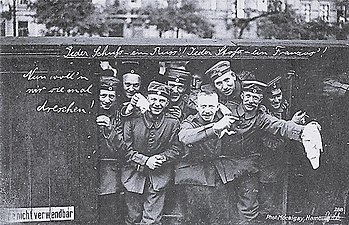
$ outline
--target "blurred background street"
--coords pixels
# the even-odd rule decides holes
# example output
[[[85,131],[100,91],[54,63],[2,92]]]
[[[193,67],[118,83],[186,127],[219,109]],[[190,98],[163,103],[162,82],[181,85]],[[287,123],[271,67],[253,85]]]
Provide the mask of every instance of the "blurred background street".
[[[321,40],[344,40],[348,39],[349,27],[348,0],[214,0],[69,0],[0,0],[0,36],[81,36],[88,37],[93,36],[135,38],[183,38],[187,39],[200,38],[229,39],[288,39]]]

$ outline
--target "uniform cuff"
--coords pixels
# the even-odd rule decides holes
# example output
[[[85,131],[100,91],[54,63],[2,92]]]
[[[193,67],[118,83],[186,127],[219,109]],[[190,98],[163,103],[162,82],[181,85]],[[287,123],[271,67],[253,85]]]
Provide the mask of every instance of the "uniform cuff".
[[[149,159],[149,157],[139,153],[138,153],[134,155],[133,154],[132,161],[133,161],[138,164],[143,165],[145,165],[147,160]]]

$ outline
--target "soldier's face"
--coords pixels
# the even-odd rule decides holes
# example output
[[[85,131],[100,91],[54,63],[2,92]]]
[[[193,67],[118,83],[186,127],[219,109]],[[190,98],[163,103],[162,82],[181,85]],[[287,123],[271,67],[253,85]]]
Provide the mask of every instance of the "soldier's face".
[[[215,115],[218,110],[218,104],[219,106],[218,100],[218,96],[215,94],[211,94],[213,95],[199,95],[197,101],[197,109],[200,116],[205,122],[209,122],[213,121]]]
[[[234,77],[231,73],[227,73],[223,75],[214,80],[214,85],[216,89],[224,95],[227,96],[231,95],[235,89],[235,75]]]
[[[272,90],[271,95],[267,97],[268,102],[272,108],[277,109],[279,109],[281,106],[282,101],[283,97],[281,89],[275,89],[277,90]]]
[[[165,97],[160,95],[154,94],[150,94],[148,95],[149,107],[151,114],[156,115],[158,115],[162,113],[167,106],[168,104],[168,99]]]
[[[99,98],[100,104],[100,108],[105,110],[109,110],[113,105],[116,101],[116,91],[102,90],[100,90]]]
[[[139,92],[141,83],[140,78],[138,75],[134,74],[128,74],[123,76],[123,87],[125,94],[128,99],[131,99],[134,94],[138,92]]]
[[[263,98],[263,95],[261,94],[251,92],[247,91],[243,91],[241,94],[242,102],[243,106],[246,111],[253,111],[257,109]]]
[[[184,84],[177,82],[172,81],[168,81],[168,86],[170,87],[171,91],[170,98],[171,96],[171,102],[178,102],[182,96],[186,89],[185,88]]]

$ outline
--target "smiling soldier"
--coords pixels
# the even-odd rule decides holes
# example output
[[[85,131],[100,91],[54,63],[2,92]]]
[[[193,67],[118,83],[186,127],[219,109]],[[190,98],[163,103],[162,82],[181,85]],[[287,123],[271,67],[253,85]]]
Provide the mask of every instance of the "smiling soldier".
[[[219,102],[225,105],[228,103],[231,104],[239,104],[241,100],[240,98],[241,86],[241,81],[237,76],[232,70],[230,66],[230,61],[220,61],[213,66],[205,72],[205,78],[211,80],[211,85],[215,88],[219,96]]]
[[[126,224],[132,224],[140,222],[142,224],[161,224],[162,212],[163,212],[166,188],[171,179],[173,171],[173,165],[171,162],[179,156],[180,152],[180,144],[178,140],[179,122],[177,119],[170,115],[165,114],[165,110],[169,103],[170,94],[167,85],[152,80],[148,87],[148,92],[149,110],[144,113],[126,120],[124,126],[124,136],[127,152],[126,156],[127,162],[122,171],[122,182],[127,191],[125,198],[128,210],[128,214],[126,220]]]
[[[321,143],[321,138],[319,134],[319,127],[314,121],[305,126],[296,124],[292,121],[287,121],[279,119],[266,113],[266,109],[261,104],[263,97],[264,91],[267,85],[256,80],[244,80],[242,83],[243,88],[241,95],[242,102],[238,105],[233,105],[229,108],[234,116],[239,119],[228,129],[236,133],[230,136],[224,135],[222,141],[222,167],[226,173],[221,180],[226,184],[229,193],[235,193],[238,199],[237,206],[241,221],[240,224],[255,224],[256,221],[266,219],[261,217],[258,199],[259,184],[260,148],[261,141],[260,140],[261,134],[267,132],[273,135],[302,142],[305,148],[306,152],[319,152],[322,148],[322,144],[316,144],[309,147],[306,143]],[[309,138],[307,132],[302,132],[309,128],[318,135]],[[312,159],[315,163],[311,161],[314,168],[318,168],[318,155]]]
[[[96,119],[96,122],[99,128],[99,149],[98,153],[99,161],[99,185],[98,194],[99,224],[121,223],[121,218],[119,212],[121,208],[120,201],[121,184],[120,179],[120,171],[122,160],[121,154],[124,144],[122,134],[122,129],[117,101],[117,93],[119,81],[114,75],[113,71],[108,69],[101,72],[100,82],[99,101],[100,105],[98,115]]]
[[[206,90],[198,93],[197,100],[197,106],[198,114],[189,116],[182,122],[179,134],[179,139],[185,146],[185,156],[176,164],[175,183],[184,191],[180,194],[183,196],[186,210],[184,211],[185,219],[185,224],[224,224],[227,220],[226,216],[226,211],[222,210],[222,195],[219,194],[222,186],[219,176],[225,174],[220,174],[216,167],[220,167],[221,143],[221,139],[218,138],[218,134],[233,124],[234,118],[230,116],[224,116],[219,110],[218,96],[214,91]]]
[[[187,93],[190,88],[189,85],[189,81],[190,73],[183,68],[177,67],[179,68],[169,67],[167,74],[167,79],[168,79],[167,83],[170,88],[170,100],[169,111],[172,115],[176,117],[181,121],[187,117],[188,115],[195,114],[196,110],[191,107],[189,103],[190,99]]]

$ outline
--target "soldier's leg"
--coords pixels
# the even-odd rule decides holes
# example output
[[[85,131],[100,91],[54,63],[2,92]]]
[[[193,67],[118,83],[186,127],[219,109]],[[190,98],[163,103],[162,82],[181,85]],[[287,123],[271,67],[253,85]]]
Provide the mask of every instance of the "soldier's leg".
[[[273,206],[274,202],[273,203],[275,191],[274,185],[275,186],[273,183],[267,183],[261,182],[260,184],[259,197],[260,209],[261,213],[266,214],[270,214],[272,211]]]
[[[265,215],[268,214],[274,215],[282,213],[282,185],[283,185],[282,181],[283,169],[284,165],[280,164],[276,164],[274,165],[270,165],[261,169],[260,174],[259,202],[260,204],[260,212]]]
[[[125,219],[125,224],[128,225],[133,225],[137,222],[139,222],[142,216],[143,207],[143,203],[144,199],[143,194],[141,194],[125,191],[125,201],[127,208],[127,215]]]
[[[209,214],[209,202],[207,201],[209,193],[208,192],[207,187],[195,185],[182,185],[185,187],[183,188],[186,201],[186,211],[184,212],[185,218],[185,224],[192,225],[208,224]]]
[[[141,224],[161,224],[162,215],[164,206],[166,190],[156,191],[153,189],[151,184],[150,184],[144,194],[145,200],[144,198],[143,209],[143,213],[142,217]]]
[[[123,210],[123,205],[121,205],[122,201],[119,193],[113,193],[115,194],[99,195],[98,198],[98,214],[99,220],[98,218],[99,223],[97,223],[103,225],[118,224],[122,224],[122,219],[124,211]]]
[[[209,206],[210,210],[208,215],[209,219],[209,223],[206,222],[205,224],[216,225],[224,225],[233,224],[233,223],[230,219],[230,214],[231,216],[230,209],[231,211],[230,203],[228,195],[227,190],[224,184],[219,180],[220,181],[216,183],[217,187],[208,187],[210,191],[209,196],[208,194],[209,200],[208,198]]]
[[[236,183],[237,187],[236,185],[238,199],[237,206],[238,210],[242,223],[245,221],[251,221],[257,218],[259,214],[258,189],[259,183],[259,178],[257,174],[246,174],[248,175],[241,176],[237,182]]]

